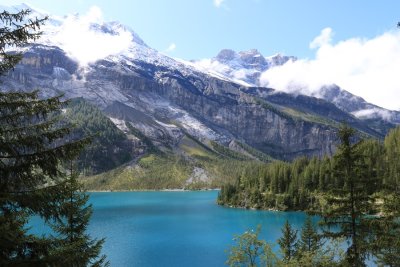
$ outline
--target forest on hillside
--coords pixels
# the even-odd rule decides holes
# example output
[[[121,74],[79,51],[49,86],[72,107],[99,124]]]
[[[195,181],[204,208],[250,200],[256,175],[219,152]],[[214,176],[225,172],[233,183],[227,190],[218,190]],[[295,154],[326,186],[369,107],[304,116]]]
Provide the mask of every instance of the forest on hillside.
[[[340,174],[340,150],[331,157],[327,156],[321,159],[315,157],[311,158],[303,157],[298,158],[291,162],[275,161],[271,163],[254,165],[242,169],[241,173],[230,182],[222,186],[218,199],[219,204],[228,206],[261,209],[284,210],[321,210],[327,205],[326,196],[346,186],[344,176]],[[380,195],[400,189],[400,127],[390,131],[383,142],[375,139],[368,139],[357,141],[352,139],[354,152],[357,156],[356,163],[359,169],[365,191],[379,199]]]

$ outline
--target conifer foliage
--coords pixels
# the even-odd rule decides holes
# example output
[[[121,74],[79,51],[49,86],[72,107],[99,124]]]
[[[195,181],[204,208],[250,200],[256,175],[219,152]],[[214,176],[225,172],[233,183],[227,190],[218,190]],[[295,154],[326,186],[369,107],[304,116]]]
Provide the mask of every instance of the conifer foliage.
[[[298,242],[298,249],[303,252],[315,253],[319,249],[322,247],[323,243],[321,239],[321,237],[318,233],[317,229],[313,223],[312,220],[311,216],[307,216],[306,221],[305,219],[304,225],[301,232],[300,239]]]
[[[75,158],[87,141],[67,139],[71,129],[60,121],[61,108],[66,105],[59,96],[46,99],[39,99],[37,90],[33,92],[16,92],[0,93],[0,266],[86,266],[88,262],[102,264],[105,259],[95,262],[103,241],[91,241],[87,236],[83,234],[90,215],[90,207],[84,207],[87,197],[71,192],[78,188],[73,178],[66,182],[62,164]],[[9,54],[6,49],[24,46],[30,41],[37,39],[40,35],[39,29],[46,19],[29,19],[30,10],[23,10],[14,14],[5,11],[0,14],[0,74],[4,75],[14,67],[21,58],[21,54]],[[30,216],[40,216],[45,222],[58,221],[65,216],[66,209],[73,218],[80,217],[78,224],[73,229],[76,233],[68,236],[61,227],[57,228],[63,236],[73,237],[67,246],[63,241],[62,237],[37,236],[29,233],[26,224]],[[60,263],[60,255],[54,256],[59,249],[66,251],[62,256],[67,258],[72,254],[84,254],[83,258],[68,264]],[[77,247],[78,242],[82,250],[77,251],[68,250],[69,245]],[[67,203],[71,204],[71,208],[67,210]]]
[[[371,212],[374,201],[371,194],[371,187],[375,189],[374,181],[377,180],[367,172],[368,168],[363,159],[362,154],[357,150],[360,143],[352,144],[352,138],[355,132],[350,128],[345,126],[340,129],[339,134],[341,143],[335,156],[334,177],[343,182],[344,186],[339,189],[332,189],[332,196],[326,197],[330,208],[322,212],[323,219],[323,224],[328,227],[325,232],[326,237],[339,238],[347,238],[351,243],[347,251],[347,261],[352,266],[364,266],[364,261],[367,255],[368,249],[368,239],[371,234],[370,228],[371,216],[365,216]],[[329,228],[333,226],[340,227],[340,230]]]
[[[297,246],[298,246],[297,241],[297,230],[293,229],[289,222],[287,221],[286,221],[282,229],[282,237],[277,241],[281,249],[281,252],[283,256],[283,261],[287,263],[288,263],[296,256]]]
[[[30,41],[33,41],[39,38],[41,34],[39,31],[41,25],[43,25],[47,18],[37,19],[26,19],[30,12],[29,10],[22,10],[17,13],[11,13],[4,11],[0,13],[0,59],[1,57],[0,66],[0,74],[3,75],[11,69],[20,61],[22,57],[21,53],[11,54],[6,52],[7,48],[19,47],[23,46]]]
[[[51,256],[58,261],[61,266],[103,266],[106,260],[104,255],[97,259],[97,257],[100,253],[104,239],[98,240],[92,239],[86,232],[87,227],[92,213],[92,206],[87,204],[89,196],[83,192],[82,185],[77,180],[77,174],[75,172],[71,161],[70,176],[64,184],[64,193],[68,198],[59,205],[59,215],[56,220],[52,223],[52,227],[56,235],[57,245],[51,252]]]

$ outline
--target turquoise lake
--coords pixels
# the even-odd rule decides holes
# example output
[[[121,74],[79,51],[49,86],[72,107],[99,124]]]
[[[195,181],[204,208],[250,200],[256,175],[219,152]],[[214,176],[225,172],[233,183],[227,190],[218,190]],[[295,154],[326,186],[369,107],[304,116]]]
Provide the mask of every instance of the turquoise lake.
[[[288,212],[258,211],[227,208],[219,206],[215,203],[218,193],[217,191],[201,191],[199,192],[121,192],[91,193],[90,201],[93,205],[94,211],[88,232],[94,237],[105,237],[106,241],[103,248],[112,266],[191,266],[223,266],[227,258],[226,251],[233,242],[233,236],[249,229],[255,229],[258,224],[262,225],[261,237],[270,242],[275,242],[280,236],[280,230],[287,218],[296,228],[301,228],[306,215],[300,212]]]

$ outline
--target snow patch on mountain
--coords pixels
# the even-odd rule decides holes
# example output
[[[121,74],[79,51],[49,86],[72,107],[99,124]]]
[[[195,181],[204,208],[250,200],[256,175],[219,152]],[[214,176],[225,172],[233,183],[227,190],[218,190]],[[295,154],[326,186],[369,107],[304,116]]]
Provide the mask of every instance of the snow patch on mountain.
[[[109,119],[113,122],[115,126],[125,133],[128,133],[129,131],[128,127],[126,125],[125,121],[117,118],[109,117]]]
[[[226,141],[224,136],[220,135],[192,116],[184,110],[178,107],[173,105],[167,101],[161,101],[146,99],[142,97],[141,99],[145,102],[149,100],[151,101],[153,111],[157,109],[167,109],[167,113],[180,125],[191,135],[196,137],[200,139],[206,139],[216,141]]]
[[[188,113],[184,113],[181,117],[176,118],[176,119],[190,135],[192,135],[201,139],[206,139],[215,141],[221,139],[221,136],[211,129],[206,126],[196,119],[189,114]]]
[[[189,134],[201,140],[211,140],[219,142],[227,142],[229,138],[216,132],[181,108],[171,103],[167,100],[151,94],[139,94],[135,96],[136,100],[132,99],[123,103],[126,105],[141,111],[144,113],[154,117],[157,117],[161,115],[167,115],[167,119],[173,121],[185,130]],[[153,120],[164,129],[168,131],[170,136],[174,136],[178,135],[177,130],[180,128],[173,124],[162,122],[157,119]],[[153,115],[158,114],[158,116]]]
[[[175,60],[183,64],[187,67],[191,68],[197,71],[219,79],[236,83],[247,87],[249,86],[253,86],[254,85],[245,81],[244,80],[244,76],[242,75],[236,75],[230,76],[225,73],[229,71],[229,67],[225,65],[218,62],[212,62],[208,59],[206,59],[194,62],[195,61],[187,61],[182,59],[176,58],[175,59]],[[210,66],[210,65],[214,65],[215,66]],[[226,71],[222,70],[225,69]]]

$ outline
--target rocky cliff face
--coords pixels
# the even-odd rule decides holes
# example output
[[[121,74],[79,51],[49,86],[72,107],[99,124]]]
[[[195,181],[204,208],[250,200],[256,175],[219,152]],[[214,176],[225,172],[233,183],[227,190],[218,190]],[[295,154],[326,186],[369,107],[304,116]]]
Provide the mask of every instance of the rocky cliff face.
[[[352,114],[361,119],[368,120],[384,120],[384,121],[396,124],[400,124],[400,111],[388,110],[367,102],[362,98],[354,95],[345,90],[340,89],[337,85],[323,86],[317,94],[322,98],[334,104],[341,109]]]
[[[269,70],[297,60],[295,57],[278,54],[270,57],[264,57],[258,50],[254,49],[238,52],[228,49],[222,49],[216,57],[208,60],[194,61],[194,65],[204,72],[208,71],[223,78],[230,79],[238,83],[244,84],[248,86],[260,86],[260,80],[263,73]],[[341,110],[354,116],[362,120],[376,131],[383,133],[395,124],[400,124],[400,111],[388,110],[370,103],[358,96],[354,95],[334,84],[328,84],[321,87],[320,89],[313,92],[303,92],[311,96],[322,99],[333,104]]]
[[[85,67],[81,67],[56,46],[34,45],[25,52],[24,59],[9,76],[3,78],[2,90],[32,90],[39,88],[44,96],[64,93],[67,98],[82,97],[99,106],[110,118],[129,123],[146,135],[157,145],[173,147],[177,145],[186,132],[204,143],[211,140],[227,146],[233,140],[237,140],[276,158],[291,159],[299,155],[318,155],[331,154],[334,149],[336,137],[336,128],[340,122],[346,121],[364,133],[376,137],[381,135],[354,117],[323,100],[305,96],[294,96],[276,92],[272,89],[242,86],[233,82],[219,79],[178,63],[170,64],[172,58],[154,61],[123,56],[107,58]]]

